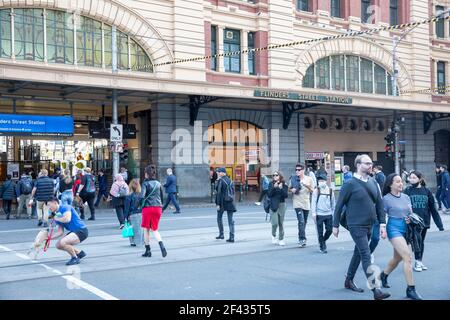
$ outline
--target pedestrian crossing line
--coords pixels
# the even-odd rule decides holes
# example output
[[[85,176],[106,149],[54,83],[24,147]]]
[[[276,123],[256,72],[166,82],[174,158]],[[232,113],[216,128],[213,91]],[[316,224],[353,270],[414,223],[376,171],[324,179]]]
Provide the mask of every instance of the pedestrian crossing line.
[[[82,280],[70,275],[67,275],[60,277],[71,283],[90,292],[104,300],[119,300],[119,299],[105,292],[98,288],[97,288]],[[13,250],[9,248],[4,246],[0,246],[0,248],[8,252],[14,253],[16,256],[25,260],[31,260],[31,258],[27,256],[20,253],[17,253]],[[56,269],[50,267],[44,264],[39,264],[39,265],[52,272],[61,276],[63,273]]]

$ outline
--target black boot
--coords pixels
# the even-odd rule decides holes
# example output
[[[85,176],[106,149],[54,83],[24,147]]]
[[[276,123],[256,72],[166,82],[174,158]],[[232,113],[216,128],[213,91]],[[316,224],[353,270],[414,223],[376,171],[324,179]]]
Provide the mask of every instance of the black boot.
[[[161,250],[162,256],[165,257],[167,256],[167,252],[162,241],[159,241],[159,245]]]
[[[346,278],[344,285],[346,289],[348,289],[357,292],[361,293],[365,291],[364,290],[356,286],[356,284],[354,284],[353,280],[354,279]]]
[[[416,286],[408,286],[406,292],[407,297],[413,300],[423,300],[423,298],[416,292],[415,287]]]
[[[390,288],[390,286],[387,281],[388,276],[383,270],[380,275],[380,279],[382,283],[382,287],[386,288]]]
[[[9,220],[10,218],[10,214],[7,214],[6,216],[6,220]]]
[[[151,252],[150,245],[145,245],[146,250],[144,254],[142,254],[142,257],[151,257]]]
[[[225,240],[228,242],[233,243],[234,241],[234,235],[232,234],[231,233],[229,239]]]
[[[223,234],[219,234],[216,238],[217,239],[224,239],[224,235]]]
[[[380,289],[376,288],[374,289],[372,289],[374,296],[374,300],[383,300],[390,297],[390,294],[382,291]]]

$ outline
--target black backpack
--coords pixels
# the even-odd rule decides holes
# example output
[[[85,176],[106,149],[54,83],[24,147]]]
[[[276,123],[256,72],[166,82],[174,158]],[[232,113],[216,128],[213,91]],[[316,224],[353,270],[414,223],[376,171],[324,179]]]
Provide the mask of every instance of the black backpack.
[[[226,190],[224,198],[225,203],[226,202],[230,202],[234,201],[235,193],[235,189],[234,184],[231,180],[229,184],[224,180],[223,180],[226,185]]]
[[[28,178],[21,180],[21,193],[25,195],[31,194],[32,190],[32,183],[30,179]]]

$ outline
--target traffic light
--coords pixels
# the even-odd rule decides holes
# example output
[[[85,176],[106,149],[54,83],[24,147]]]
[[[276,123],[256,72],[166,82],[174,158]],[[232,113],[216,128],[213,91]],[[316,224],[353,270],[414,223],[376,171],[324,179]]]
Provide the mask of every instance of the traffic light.
[[[386,136],[385,138],[384,138],[387,143],[385,147],[386,157],[387,158],[392,158],[394,157],[395,141],[395,132],[394,134],[391,130]]]
[[[124,152],[120,153],[120,159],[121,161],[126,163],[128,160],[129,154],[128,149],[128,145],[126,144],[125,143],[123,147],[123,151]]]

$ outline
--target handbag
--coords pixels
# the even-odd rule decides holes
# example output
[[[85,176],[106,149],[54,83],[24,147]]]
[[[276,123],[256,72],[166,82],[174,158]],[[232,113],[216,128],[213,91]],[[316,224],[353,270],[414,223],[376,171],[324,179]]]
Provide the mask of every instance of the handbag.
[[[268,214],[270,211],[271,203],[271,199],[266,195],[263,203],[264,209],[264,211]]]
[[[122,237],[125,238],[133,237],[134,235],[133,227],[129,222],[125,222],[124,228],[122,230]]]

